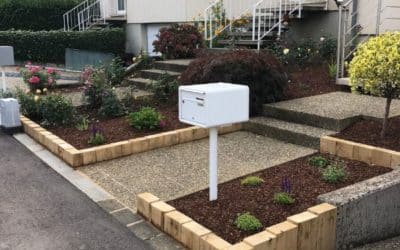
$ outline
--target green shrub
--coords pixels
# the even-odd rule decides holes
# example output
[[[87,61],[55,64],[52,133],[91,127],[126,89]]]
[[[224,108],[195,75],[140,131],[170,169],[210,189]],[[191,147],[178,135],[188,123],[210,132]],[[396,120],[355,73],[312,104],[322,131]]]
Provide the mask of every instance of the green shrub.
[[[101,106],[103,102],[103,97],[109,94],[112,90],[110,85],[108,84],[106,76],[104,69],[97,69],[93,71],[92,72],[90,76],[88,76],[84,92],[83,91],[83,96],[88,106],[88,108],[93,109],[99,109]]]
[[[40,122],[42,119],[41,113],[39,111],[37,102],[39,97],[36,97],[36,101],[35,99],[35,95],[31,93],[26,93],[20,89],[18,89],[16,94],[18,101],[20,105],[20,112],[27,117],[35,121]]]
[[[177,96],[178,84],[178,83],[174,76],[169,75],[168,73],[164,73],[158,80],[152,83],[151,88],[151,89],[154,94],[155,99],[164,103],[174,100],[176,100],[172,98]]]
[[[51,62],[56,63],[64,63],[65,57],[65,48],[71,48],[111,53],[116,55],[120,55],[124,53],[125,43],[125,34],[123,30],[118,28],[119,29],[113,29],[91,30],[80,32],[48,31],[39,31],[35,32],[29,31],[12,30],[6,31],[0,31],[0,45],[6,45],[13,46],[16,59],[23,61],[28,60],[36,62],[43,62],[47,63]]]
[[[274,193],[274,201],[279,204],[286,205],[290,205],[294,203],[295,201],[295,199],[291,197],[292,196],[288,193],[284,192]]]
[[[325,158],[321,156],[314,156],[310,158],[309,159],[309,164],[315,167],[324,168],[329,164],[329,161]]]
[[[327,182],[330,183],[336,183],[341,182],[345,179],[347,174],[345,168],[340,164],[333,164],[335,165],[330,165],[326,167],[326,168],[322,170],[322,179]]]
[[[116,95],[112,90],[104,95],[103,98],[101,106],[98,112],[101,116],[106,117],[118,117],[123,115],[124,113],[124,109],[122,104],[119,100]]]
[[[160,128],[160,125],[161,121],[165,118],[158,112],[154,108],[146,107],[142,107],[139,112],[130,113],[128,117],[129,121],[129,124],[133,127],[140,130],[145,129],[152,130]]]
[[[254,216],[252,215],[248,212],[241,214],[239,214],[234,223],[237,228],[242,231],[248,232],[252,232],[260,230],[263,226],[261,222]]]
[[[120,85],[122,82],[125,76],[125,69],[123,66],[124,63],[120,57],[114,57],[108,65],[105,65],[105,71],[107,78],[112,85]]]
[[[249,176],[241,180],[241,185],[246,186],[252,186],[252,187],[261,185],[264,181],[263,179],[258,176]]]
[[[169,27],[165,27],[160,29],[157,39],[153,43],[155,52],[161,52],[163,56],[169,59],[188,58],[193,58],[195,55],[195,50],[204,46],[203,36],[195,26],[188,24],[174,24]]]
[[[191,84],[217,82],[227,82],[248,85],[250,90],[250,114],[255,115],[260,114],[262,110],[262,105],[266,103],[276,102],[281,100],[284,88],[286,84],[287,80],[280,62],[272,54],[263,52],[258,53],[248,50],[240,50],[223,53],[214,53],[206,54],[194,60],[182,74],[179,80],[180,84]]]
[[[72,102],[61,95],[47,95],[40,98],[38,102],[38,108],[42,118],[42,124],[45,126],[64,126],[73,124],[76,113],[76,111],[72,104]]]
[[[77,123],[76,128],[80,131],[84,131],[88,130],[89,126],[89,121],[87,116],[82,116]]]
[[[333,63],[334,59],[335,61],[337,50],[337,39],[333,37],[329,36],[325,37],[321,37],[318,47],[319,54],[326,62]]]
[[[332,79],[336,78],[337,72],[337,64],[335,63],[330,63],[332,64],[328,64],[328,73],[330,78]]]
[[[151,130],[158,129],[160,126],[161,121],[165,118],[160,114],[160,113],[153,108],[149,107],[142,107],[140,111],[136,112],[130,113],[128,117],[130,125],[137,129],[141,130],[146,129]]]
[[[0,0],[0,30],[18,29],[33,30],[55,30],[63,28],[63,14],[83,1],[79,0],[6,0]]]

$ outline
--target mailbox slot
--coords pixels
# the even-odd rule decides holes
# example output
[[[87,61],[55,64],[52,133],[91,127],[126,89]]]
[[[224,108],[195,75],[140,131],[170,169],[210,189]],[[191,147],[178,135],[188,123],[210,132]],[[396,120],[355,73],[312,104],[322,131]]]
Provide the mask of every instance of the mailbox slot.
[[[181,118],[185,120],[191,121],[195,123],[204,124],[204,121],[206,117],[205,106],[205,93],[201,92],[193,91],[183,91],[181,101],[182,112],[181,113]]]

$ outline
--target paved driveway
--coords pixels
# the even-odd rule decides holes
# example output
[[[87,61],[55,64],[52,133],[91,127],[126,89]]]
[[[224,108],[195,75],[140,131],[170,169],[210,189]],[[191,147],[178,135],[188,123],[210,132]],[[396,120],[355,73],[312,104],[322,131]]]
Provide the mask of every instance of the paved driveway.
[[[14,139],[0,133],[0,249],[28,249],[32,250],[39,249],[83,249],[133,249],[137,250],[144,249],[151,249],[141,240],[137,238],[124,226],[104,211],[82,193],[34,156]]]

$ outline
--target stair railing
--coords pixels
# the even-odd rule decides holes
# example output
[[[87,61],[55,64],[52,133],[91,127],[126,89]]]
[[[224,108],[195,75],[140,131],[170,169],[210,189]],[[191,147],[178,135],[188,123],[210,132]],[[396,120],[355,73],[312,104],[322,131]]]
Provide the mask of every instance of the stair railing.
[[[88,29],[94,25],[94,24],[101,23],[106,23],[105,17],[101,14],[106,12],[105,11],[105,6],[104,1],[98,0],[97,0],[78,13],[78,27],[79,31],[83,31]]]
[[[278,29],[277,34],[278,37],[282,34],[282,25],[284,21],[284,16],[288,17],[296,13],[298,18],[301,18],[302,10],[302,0],[259,0],[253,7],[253,19],[252,40],[257,42],[257,49],[260,50],[262,40],[272,32]]]
[[[251,15],[252,5],[258,0],[248,0],[244,1],[240,0],[214,0],[204,11],[204,36],[205,40],[209,42],[209,47],[212,48],[214,39],[220,34],[227,29],[232,30],[235,20],[241,19],[247,15]],[[248,2],[250,4],[242,3],[244,2]]]
[[[75,7],[63,14],[63,17],[64,31],[69,31],[79,29],[79,26],[82,25],[79,21],[80,21],[79,14],[82,11],[86,9],[95,2],[98,0],[86,0],[81,3],[75,6]]]
[[[356,50],[361,38],[365,41],[372,37],[380,34],[386,31],[381,29],[381,27],[387,20],[398,20],[400,26],[400,11],[395,11],[396,15],[392,15],[382,18],[383,14],[388,10],[393,9],[400,9],[400,5],[384,5],[384,0],[378,0],[378,2],[371,1],[356,5],[355,5],[353,0],[349,0],[339,7],[339,21],[338,34],[337,57],[337,79],[340,78],[346,77],[346,71],[345,66],[347,61],[350,61]],[[376,13],[376,19],[370,18],[367,22],[361,23],[360,22],[358,17],[361,11],[371,13]],[[367,34],[365,30],[368,29],[374,29],[374,32]]]

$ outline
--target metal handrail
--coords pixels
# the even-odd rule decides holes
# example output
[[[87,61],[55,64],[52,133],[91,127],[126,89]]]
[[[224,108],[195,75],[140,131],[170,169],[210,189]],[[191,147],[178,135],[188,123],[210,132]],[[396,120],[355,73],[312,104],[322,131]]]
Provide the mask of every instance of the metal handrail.
[[[253,6],[253,31],[252,37],[253,41],[257,41],[257,49],[260,50],[262,40],[273,31],[278,27],[278,38],[282,32],[283,14],[287,15],[291,15],[297,11],[298,13],[298,17],[301,18],[302,10],[302,4],[303,0],[261,0]],[[271,26],[272,21],[277,18],[276,13],[278,16],[278,21]],[[264,13],[263,18],[260,14],[262,9],[264,9]],[[264,21],[264,30],[262,30],[261,21]],[[265,23],[268,18],[268,30],[266,27]],[[267,6],[269,2],[269,7]],[[258,20],[258,25],[256,24]]]
[[[63,17],[64,31],[68,31],[73,30],[80,27],[79,12],[86,9],[97,0],[86,0],[81,3],[77,5],[63,14]]]
[[[91,27],[93,25],[89,22],[93,19],[91,18],[96,18],[103,19],[103,23],[105,23],[105,17],[101,15],[102,1],[98,0],[97,0],[88,6],[83,10],[79,12],[78,11],[79,26],[79,30],[86,30],[86,29]],[[99,15],[95,15],[94,12],[94,7],[97,6],[98,4],[99,10]],[[88,13],[87,14],[87,15],[84,14]]]

